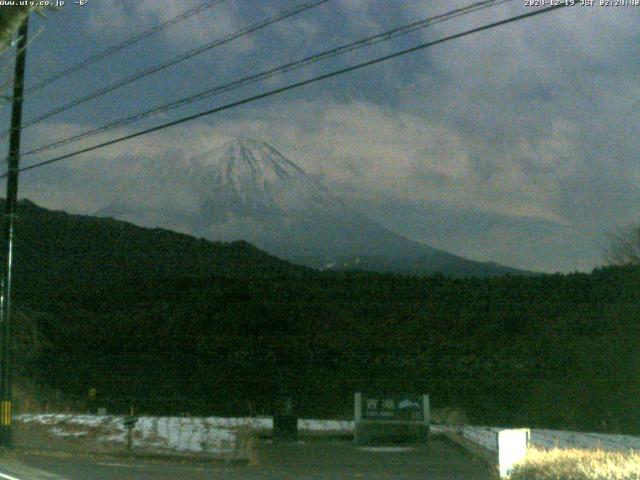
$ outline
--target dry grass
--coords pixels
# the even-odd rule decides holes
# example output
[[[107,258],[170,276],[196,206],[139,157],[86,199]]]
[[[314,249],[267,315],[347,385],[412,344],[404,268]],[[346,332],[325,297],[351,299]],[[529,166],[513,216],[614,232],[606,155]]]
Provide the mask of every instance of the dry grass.
[[[431,409],[431,419],[432,423],[438,424],[461,425],[468,424],[469,422],[467,415],[462,409],[455,407],[445,407],[441,408]]]
[[[29,413],[37,413],[62,412],[86,412],[88,407],[85,400],[71,400],[65,397],[61,392],[43,385],[38,385],[24,378],[16,378],[13,386],[14,410],[16,414]]]
[[[509,479],[514,480],[640,480],[640,453],[630,453],[568,449],[564,450],[557,449],[549,450],[530,449],[525,460],[514,468]]]

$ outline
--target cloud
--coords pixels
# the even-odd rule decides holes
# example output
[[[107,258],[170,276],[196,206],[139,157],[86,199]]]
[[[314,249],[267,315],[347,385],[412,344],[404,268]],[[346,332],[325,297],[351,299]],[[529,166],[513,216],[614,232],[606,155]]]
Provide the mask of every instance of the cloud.
[[[467,37],[312,87],[115,146],[37,173],[25,174],[25,192],[50,201],[55,207],[89,211],[119,199],[153,209],[176,208],[183,212],[197,207],[197,195],[179,180],[184,161],[228,137],[242,135],[267,141],[311,174],[319,176],[375,217],[417,239],[478,259],[499,261],[529,269],[588,268],[600,262],[600,243],[606,230],[639,219],[634,207],[640,200],[640,165],[637,161],[640,87],[638,83],[640,44],[638,21],[630,9],[574,7]],[[266,43],[244,45],[256,53],[255,64],[274,58],[276,53],[298,58],[302,47],[317,50],[467,3],[336,1],[331,10],[324,7],[271,30]],[[95,4],[89,26],[105,38],[115,38],[159,23],[200,2],[173,3],[145,1]],[[443,23],[375,51],[379,52],[402,48],[526,10],[518,1],[465,18]],[[184,22],[183,37],[165,37],[181,46],[211,35],[211,27],[196,19]],[[221,32],[252,21],[226,2],[210,12],[225,19]],[[33,136],[46,141],[88,126],[71,123],[48,123]],[[403,208],[405,213],[385,214],[381,201]],[[235,76],[240,60],[228,63],[228,75]],[[266,9],[250,15],[269,14]],[[55,180],[56,190],[47,186]]]
[[[437,201],[417,201],[382,195],[375,195],[359,192],[350,197],[354,204],[386,226],[408,237],[471,259],[483,261],[497,261],[504,264],[537,271],[553,272],[560,271],[589,270],[602,262],[606,238],[600,231],[577,228],[550,221],[524,216],[501,215],[476,209],[472,206],[460,207]]]
[[[138,0],[134,2],[95,2],[83,27],[87,32],[98,37],[103,41],[113,44],[173,20],[184,13],[200,6],[203,2],[196,0],[183,0],[179,2],[171,2],[148,0]],[[164,50],[170,49],[181,53],[187,47],[198,46],[238,30],[246,23],[240,10],[233,2],[224,1],[208,9],[205,9],[196,14],[169,27],[161,33],[154,35],[154,45],[157,45],[157,38],[161,39]],[[253,46],[253,41],[247,36],[233,43],[233,50],[238,51],[249,51]]]
[[[357,186],[358,190],[398,196],[408,199],[445,201],[458,206],[471,205],[475,208],[507,215],[520,215],[559,220],[550,205],[553,192],[550,187],[557,179],[573,173],[574,159],[566,153],[572,149],[568,142],[570,126],[558,126],[552,138],[534,144],[517,141],[507,156],[493,161],[485,174],[484,155],[493,155],[488,145],[481,148],[467,138],[453,125],[440,121],[365,102],[340,103],[321,101],[297,101],[261,109],[259,115],[247,115],[217,123],[216,130],[230,136],[243,134],[260,138],[274,144],[293,160],[301,165],[310,173],[323,176],[336,186],[346,185]],[[536,178],[525,179],[528,173],[525,168],[536,172]],[[520,157],[529,158],[529,164],[519,161]],[[531,157],[536,157],[536,163],[531,165]],[[528,184],[523,192],[523,181]]]
[[[616,177],[625,185],[620,169],[633,179],[638,177],[638,165],[633,160],[638,141],[628,127],[639,123],[638,110],[632,108],[629,99],[640,93],[636,81],[638,66],[632,59],[637,53],[637,19],[631,19],[621,10],[584,7],[566,10],[452,42],[448,47],[431,49],[428,54],[433,70],[415,79],[413,89],[404,93],[403,111],[416,111],[420,108],[456,130],[472,149],[475,173],[483,180],[483,187],[501,191],[522,189],[522,195],[533,195],[538,205],[544,205],[551,215],[568,223],[585,222],[585,217],[570,207],[567,192],[577,185],[581,186],[580,205],[582,211],[597,210],[604,186]],[[625,206],[617,200],[618,208],[613,207],[597,223],[610,225],[620,220],[615,211],[622,212]],[[627,194],[636,189],[628,184]]]
[[[211,128],[203,123],[181,128],[169,129],[67,159],[59,163],[32,170],[24,173],[22,191],[24,195],[54,208],[63,208],[70,211],[86,213],[94,212],[110,204],[131,205],[154,210],[163,209],[170,211],[192,211],[199,207],[198,200],[188,186],[180,182],[189,158],[196,152],[210,148]],[[59,123],[39,124],[33,136],[44,142],[85,130],[86,126]],[[60,154],[95,145],[109,139],[133,133],[135,129],[124,128],[84,140],[55,153]],[[38,160],[25,157],[22,164],[28,165]]]

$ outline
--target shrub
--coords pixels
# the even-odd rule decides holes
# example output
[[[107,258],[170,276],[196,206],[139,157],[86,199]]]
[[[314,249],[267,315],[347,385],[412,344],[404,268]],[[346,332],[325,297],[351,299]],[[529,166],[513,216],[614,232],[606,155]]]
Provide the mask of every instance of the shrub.
[[[631,453],[567,449],[563,450],[558,449],[548,450],[530,449],[525,459],[514,467],[509,478],[513,480],[640,480],[640,453]]]
[[[431,409],[431,419],[432,423],[437,424],[463,425],[469,423],[469,420],[466,414],[462,409],[455,407],[445,407],[440,409]]]

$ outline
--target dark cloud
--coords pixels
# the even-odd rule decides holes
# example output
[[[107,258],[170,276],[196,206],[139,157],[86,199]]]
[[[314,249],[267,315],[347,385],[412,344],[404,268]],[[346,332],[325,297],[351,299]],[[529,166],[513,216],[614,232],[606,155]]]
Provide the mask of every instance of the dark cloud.
[[[537,271],[589,269],[601,264],[604,234],[616,225],[640,220],[635,208],[640,198],[640,166],[637,161],[640,148],[640,84],[640,21],[637,8],[574,7],[468,37],[311,87],[105,150],[56,168],[56,173],[26,174],[24,192],[42,203],[78,211],[92,211],[121,197],[126,207],[146,208],[154,219],[173,204],[188,212],[194,201],[190,186],[178,181],[181,162],[229,136],[250,136],[269,142],[310,173],[321,176],[372,217],[413,238],[475,259],[490,260]],[[24,139],[35,144],[66,131],[105,123],[103,116],[135,112],[149,102],[158,103],[370,34],[463,5],[467,2],[411,2],[370,0],[337,0],[320,9],[257,35],[233,48],[203,57],[188,68],[172,71],[141,88],[133,88],[71,116],[56,118]],[[214,29],[200,19],[162,37],[157,47],[108,69],[87,72],[46,99],[52,103],[63,102],[96,80],[113,81],[114,72],[155,63],[196,44],[287,7],[288,2],[255,2],[245,11],[229,7],[217,13],[227,22]],[[413,45],[527,10],[520,1],[511,3],[428,29],[377,47],[317,65],[304,72],[226,97],[226,101]],[[95,8],[87,18],[73,17],[99,45],[113,43],[121,34],[109,24],[119,15],[128,26],[149,26],[170,17],[178,7],[163,11],[157,2],[144,1],[127,10]],[[67,36],[52,37],[60,46],[53,51],[37,44],[33,72],[45,75],[54,61],[67,64],[81,54],[72,49],[79,39],[67,24]],[[52,34],[64,27],[64,18],[58,17],[48,25]],[[210,99],[189,112],[221,104],[224,100]],[[45,101],[27,105],[28,115],[47,106]]]

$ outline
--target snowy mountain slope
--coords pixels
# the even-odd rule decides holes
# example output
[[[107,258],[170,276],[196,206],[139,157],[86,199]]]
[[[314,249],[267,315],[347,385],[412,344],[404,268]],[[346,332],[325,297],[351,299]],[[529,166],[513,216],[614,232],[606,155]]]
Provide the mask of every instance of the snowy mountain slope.
[[[429,274],[438,272],[459,276],[475,275],[480,276],[519,272],[496,264],[471,261],[417,242],[391,231],[364,215],[352,209],[317,178],[311,175],[266,143],[250,139],[238,138],[190,159],[180,161],[180,170],[172,180],[188,186],[197,206],[194,211],[182,212],[132,205],[127,206],[113,204],[97,213],[148,226],[162,226],[214,240],[232,241],[245,240],[272,254],[291,261],[316,268],[355,269],[413,274]]]
[[[318,268],[354,268],[378,271],[388,271],[415,274],[442,272],[462,276],[468,274],[481,276],[515,271],[492,264],[471,261],[414,241],[393,232],[367,217],[351,209],[316,178],[307,174],[301,168],[264,142],[242,138],[229,141],[220,148],[192,160],[190,164],[188,182],[195,187],[203,199],[196,230],[198,234],[214,240],[231,240],[244,239],[277,256]]]
[[[310,212],[322,211],[327,209],[340,210],[345,208],[342,202],[323,185],[309,176],[299,167],[265,143],[247,139],[236,139],[225,143],[222,147],[195,158],[190,163],[188,180],[203,196],[203,208],[206,212],[208,222],[219,223],[231,218],[252,218],[262,221],[266,218],[296,216]]]

